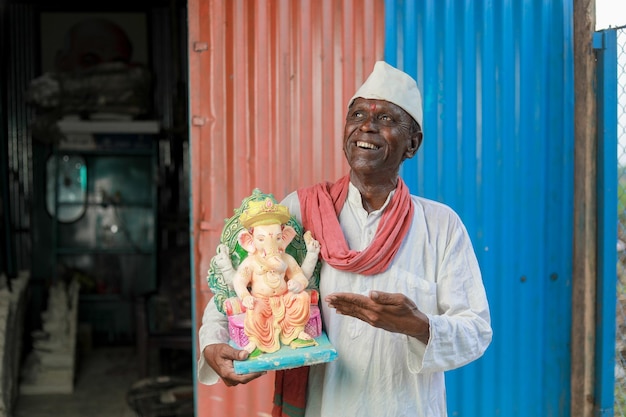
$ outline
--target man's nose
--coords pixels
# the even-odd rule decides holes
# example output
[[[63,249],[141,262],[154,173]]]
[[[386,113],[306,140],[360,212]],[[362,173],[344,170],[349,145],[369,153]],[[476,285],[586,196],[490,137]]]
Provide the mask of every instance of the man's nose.
[[[377,131],[378,129],[377,121],[375,116],[368,116],[368,117],[364,119],[361,125],[360,129],[363,131]]]

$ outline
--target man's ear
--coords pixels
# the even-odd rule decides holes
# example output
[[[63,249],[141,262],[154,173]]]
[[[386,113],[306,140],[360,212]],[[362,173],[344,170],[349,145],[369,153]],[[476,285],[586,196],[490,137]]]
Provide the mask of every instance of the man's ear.
[[[423,133],[424,132],[420,131],[415,133],[408,139],[409,143],[407,149],[405,153],[405,159],[409,159],[414,156],[421,145],[423,138]]]

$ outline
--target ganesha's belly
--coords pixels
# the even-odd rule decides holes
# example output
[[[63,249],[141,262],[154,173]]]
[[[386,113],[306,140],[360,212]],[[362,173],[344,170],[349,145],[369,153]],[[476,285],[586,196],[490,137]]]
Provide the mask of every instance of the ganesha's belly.
[[[251,294],[255,297],[268,297],[280,295],[285,294],[288,290],[287,285],[283,278],[280,278],[279,281],[266,280],[262,280],[256,279],[262,282],[256,282],[252,285],[251,290]]]

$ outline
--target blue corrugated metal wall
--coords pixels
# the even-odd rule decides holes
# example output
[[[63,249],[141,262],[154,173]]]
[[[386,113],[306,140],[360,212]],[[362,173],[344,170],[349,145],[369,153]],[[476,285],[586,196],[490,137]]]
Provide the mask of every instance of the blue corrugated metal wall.
[[[447,203],[459,213],[471,234],[482,270],[492,312],[494,340],[484,357],[475,363],[447,374],[450,416],[467,417],[514,416],[569,416],[569,410],[573,192],[573,6],[571,1],[556,2],[527,0],[490,1],[454,0],[386,0],[386,60],[415,76],[424,94],[424,143],[417,157],[405,163],[402,174],[413,193]]]

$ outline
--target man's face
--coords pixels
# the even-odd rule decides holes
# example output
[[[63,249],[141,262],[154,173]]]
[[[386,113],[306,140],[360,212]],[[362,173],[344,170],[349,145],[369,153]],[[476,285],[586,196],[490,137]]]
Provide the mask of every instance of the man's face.
[[[357,173],[387,175],[391,177],[397,176],[401,164],[404,159],[413,157],[421,142],[422,134],[412,130],[413,121],[412,117],[397,105],[383,100],[357,98],[349,109],[347,114],[344,135],[344,152],[351,169]]]

